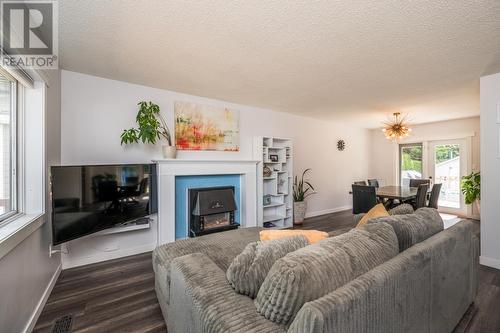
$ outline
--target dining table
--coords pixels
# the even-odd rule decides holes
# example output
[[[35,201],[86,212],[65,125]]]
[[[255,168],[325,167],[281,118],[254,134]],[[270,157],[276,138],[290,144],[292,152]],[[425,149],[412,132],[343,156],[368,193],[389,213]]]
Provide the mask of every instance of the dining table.
[[[417,197],[416,196],[418,191],[418,187],[398,186],[383,186],[376,189],[376,196],[380,199],[394,200],[398,200],[402,202],[411,200]],[[431,192],[431,188],[429,187],[427,192],[428,194]],[[352,194],[352,191],[349,191],[349,194]]]
[[[376,189],[376,196],[381,199],[398,200],[402,202],[414,199],[417,195],[418,187],[398,186],[384,186]],[[432,191],[428,187],[428,192]]]

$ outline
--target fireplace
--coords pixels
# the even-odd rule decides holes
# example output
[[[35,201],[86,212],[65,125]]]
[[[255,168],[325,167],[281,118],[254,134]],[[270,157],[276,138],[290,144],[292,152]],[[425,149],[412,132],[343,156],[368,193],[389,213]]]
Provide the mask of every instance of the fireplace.
[[[235,212],[237,209],[235,198],[235,190],[234,186],[227,186],[223,187],[216,187],[189,189],[189,210],[190,214],[189,219],[189,237],[195,237],[211,233],[229,230],[238,228],[239,224],[235,222]]]

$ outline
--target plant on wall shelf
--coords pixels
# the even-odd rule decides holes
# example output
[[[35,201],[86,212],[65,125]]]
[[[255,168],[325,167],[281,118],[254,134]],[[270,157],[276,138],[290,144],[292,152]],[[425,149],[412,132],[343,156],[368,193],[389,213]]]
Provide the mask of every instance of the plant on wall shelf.
[[[316,193],[313,187],[309,181],[304,180],[305,175],[312,169],[305,169],[302,174],[300,180],[295,176],[293,187],[294,209],[294,224],[302,224],[304,220],[307,207],[307,202],[304,200],[308,197]]]
[[[478,208],[480,211],[480,172],[472,172],[471,174],[466,176],[462,177],[461,182],[461,190],[465,197],[465,203],[470,205],[476,202]]]
[[[159,140],[166,139],[167,145],[162,146],[164,157],[175,158],[176,150],[175,152],[175,147],[172,147],[172,139],[170,130],[160,112],[160,107],[155,103],[142,101],[138,103],[139,109],[136,118],[137,128],[125,129],[121,135],[121,145],[128,144],[138,143],[138,142],[154,144]]]

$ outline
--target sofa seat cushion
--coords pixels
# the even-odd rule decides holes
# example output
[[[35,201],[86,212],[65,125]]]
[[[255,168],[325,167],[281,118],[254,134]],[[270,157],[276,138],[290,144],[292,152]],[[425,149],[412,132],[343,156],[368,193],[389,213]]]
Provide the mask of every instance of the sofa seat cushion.
[[[235,258],[227,270],[226,275],[229,282],[236,292],[250,297],[255,298],[259,289],[272,266],[277,260],[283,257],[287,254],[309,245],[307,238],[303,236],[295,236],[266,241],[253,242],[247,245],[241,254]]]
[[[194,238],[189,238],[166,244],[160,246],[153,251],[153,268],[155,272],[155,278],[162,289],[166,298],[166,303],[169,304],[170,281],[170,265],[172,260],[178,257],[194,253],[201,253],[205,254],[219,267],[225,272],[235,257],[240,254],[248,243],[258,241],[259,239],[259,232],[264,228],[254,227],[252,228],[242,228],[224,232],[216,233]]]
[[[266,319],[257,312],[251,298],[235,292],[227,281],[225,271],[221,270],[212,260],[202,253],[195,253],[174,259],[171,265],[171,276],[172,280],[171,301],[169,308],[169,317],[173,320],[167,320],[167,326],[168,332],[180,332],[229,333],[286,333],[285,329],[281,326]]]
[[[255,303],[257,310],[268,319],[282,325],[288,326],[304,303],[317,299],[335,290],[353,279],[397,255],[398,251],[398,240],[392,227],[384,223],[368,224],[361,228],[357,228],[339,236],[326,239],[288,254],[274,264],[259,290]]]
[[[443,221],[437,210],[433,208],[420,208],[412,214],[400,215],[395,215],[387,217],[382,217],[371,219],[368,223],[370,224],[384,222],[389,224],[393,227],[398,239],[400,252],[401,252],[418,243],[443,230],[444,226]]]

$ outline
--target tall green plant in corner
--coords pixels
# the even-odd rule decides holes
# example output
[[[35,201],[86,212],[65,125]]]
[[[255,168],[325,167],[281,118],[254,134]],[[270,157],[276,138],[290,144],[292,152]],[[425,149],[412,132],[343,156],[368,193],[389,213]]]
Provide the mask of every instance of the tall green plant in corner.
[[[307,208],[307,202],[304,200],[308,197],[316,193],[313,186],[310,182],[305,180],[305,175],[312,169],[308,169],[304,170],[302,174],[300,180],[296,175],[295,177],[293,187],[294,209],[294,224],[302,224],[304,220]]]
[[[471,174],[466,176],[462,177],[461,182],[461,190],[465,197],[465,203],[470,205],[476,202],[478,210],[480,212],[480,183],[481,179],[480,172],[472,172]]]
[[[172,139],[170,130],[160,112],[160,107],[155,103],[142,101],[138,103],[139,110],[136,116],[136,122],[139,127],[135,128],[125,129],[121,135],[121,145],[137,143],[140,141],[143,143],[156,144],[158,140],[166,140],[167,144],[162,146],[162,151],[165,158],[175,158],[176,154],[176,149],[172,145]]]

